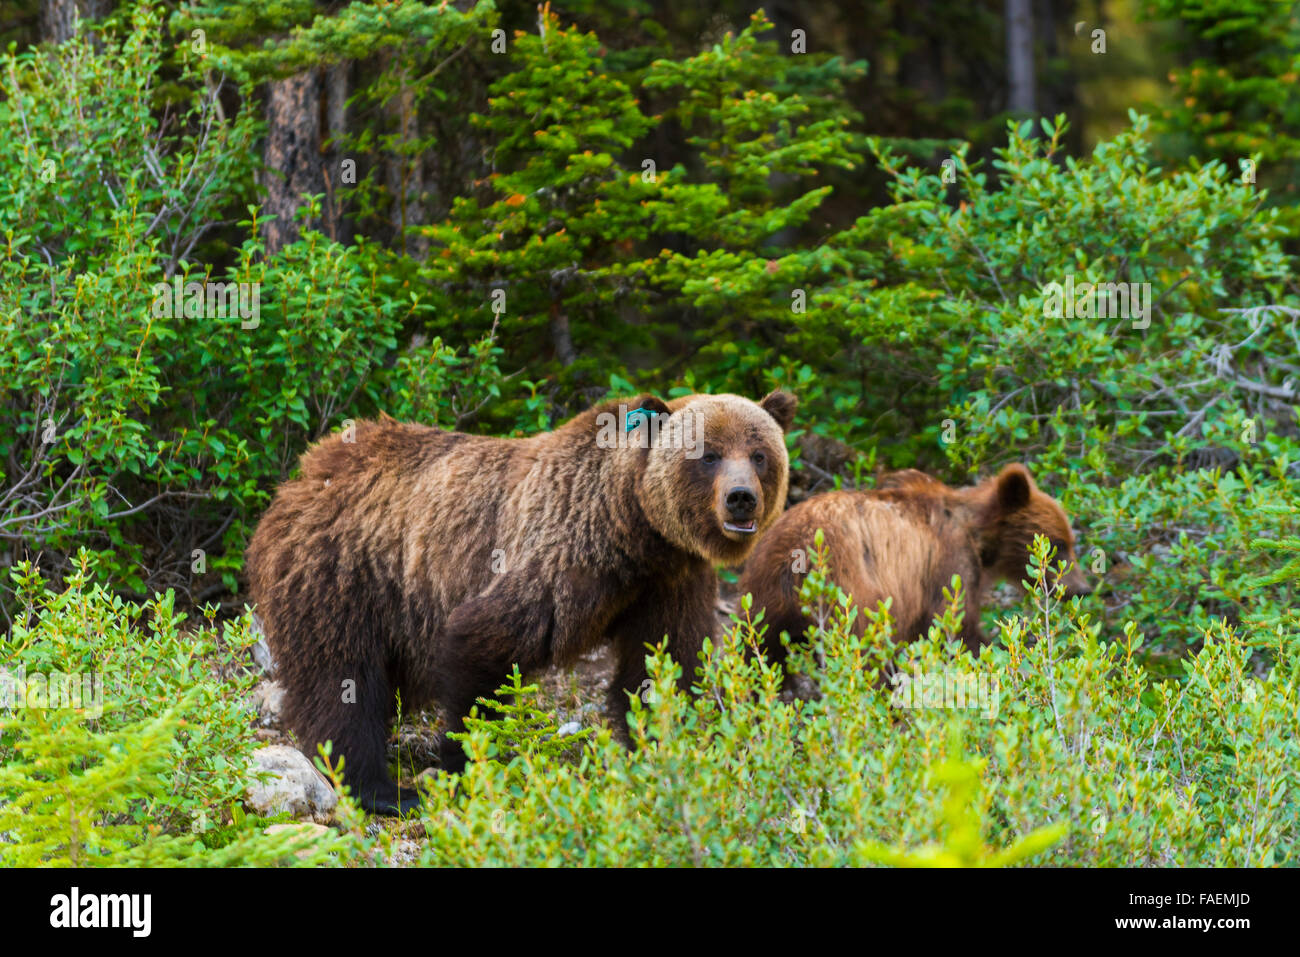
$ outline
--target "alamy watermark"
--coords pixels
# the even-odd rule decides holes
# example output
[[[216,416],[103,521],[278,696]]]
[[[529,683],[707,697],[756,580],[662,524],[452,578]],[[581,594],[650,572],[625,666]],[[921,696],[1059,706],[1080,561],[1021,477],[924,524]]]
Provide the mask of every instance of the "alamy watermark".
[[[1151,304],[1151,283],[1115,282],[1093,283],[1085,281],[1076,284],[1074,274],[1067,274],[1064,284],[1052,282],[1043,287],[1043,315],[1048,318],[1069,318],[1132,319],[1134,329],[1146,329],[1150,326]]]
[[[158,282],[152,288],[152,317],[157,318],[195,318],[218,319],[240,317],[242,329],[256,329],[260,323],[260,282],[189,282],[184,284],[178,275],[169,282]]]
[[[83,711],[85,717],[96,719],[102,716],[104,708],[103,680],[101,675],[93,673],[67,673],[59,672],[27,674],[25,664],[13,669],[0,668],[0,709],[9,710],[20,708],[43,709],[73,709]]]
[[[983,717],[992,720],[999,711],[1000,683],[996,675],[985,673],[933,672],[924,673],[915,667],[912,673],[898,672],[892,675],[890,680],[895,687],[890,701],[893,707],[910,709],[931,708],[962,709],[978,709]]]
[[[602,412],[597,414],[596,421],[598,427],[597,446],[602,449],[623,448],[679,448],[685,450],[686,458],[693,459],[703,457],[703,417],[701,413],[684,411],[671,415],[640,408],[630,410],[626,404],[620,404],[618,412]]]

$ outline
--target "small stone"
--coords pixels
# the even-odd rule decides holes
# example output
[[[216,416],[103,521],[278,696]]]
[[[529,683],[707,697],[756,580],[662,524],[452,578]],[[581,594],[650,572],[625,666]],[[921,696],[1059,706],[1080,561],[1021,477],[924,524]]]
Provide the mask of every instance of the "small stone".
[[[265,829],[265,834],[272,835],[287,832],[299,832],[305,835],[320,836],[330,833],[330,828],[322,824],[309,822],[297,822],[295,823],[283,823],[271,825]]]
[[[314,841],[329,834],[331,829],[321,824],[304,822],[290,824],[284,823],[271,825],[265,829],[264,833],[269,836],[287,832],[310,838]],[[295,856],[301,859],[305,859],[313,853],[313,849],[308,846],[295,852]]]
[[[562,725],[557,729],[556,736],[561,737],[570,736],[576,734],[582,730],[582,725],[576,721],[571,721]]]
[[[260,620],[255,613],[252,617],[252,632],[260,637],[252,649],[252,654],[255,661],[267,674],[273,674],[275,670],[275,663],[265,637],[265,633]]]
[[[419,856],[420,848],[417,842],[410,840],[402,840],[395,842],[393,848],[393,863],[400,865],[409,865],[414,863]]]
[[[283,705],[284,688],[275,681],[263,681],[255,690],[253,694],[253,702],[258,712],[260,722],[263,727],[269,727],[280,724]]]
[[[435,786],[441,775],[441,771],[437,768],[433,767],[427,767],[416,775],[415,782],[417,787],[422,788],[430,788]]]
[[[288,812],[296,818],[311,818],[319,822],[330,820],[337,805],[337,796],[330,784],[296,748],[283,745],[274,745],[258,749],[253,753],[254,765],[250,772],[269,772],[270,776],[263,782],[251,776],[245,801],[254,812],[266,816]]]

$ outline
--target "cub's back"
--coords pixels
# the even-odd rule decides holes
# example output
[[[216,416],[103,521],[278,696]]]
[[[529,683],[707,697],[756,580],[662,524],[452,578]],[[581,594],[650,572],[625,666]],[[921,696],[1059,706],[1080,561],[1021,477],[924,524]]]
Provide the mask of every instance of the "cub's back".
[[[834,491],[809,499],[789,509],[760,540],[740,579],[739,592],[754,594],[754,609],[765,608],[773,633],[785,630],[798,637],[809,623],[800,610],[798,590],[813,563],[815,532],[823,530],[828,578],[852,597],[860,610],[874,609],[877,602],[891,596],[895,620],[922,605],[922,583],[932,576],[937,541],[931,513],[941,505],[900,494],[897,490],[868,491]],[[865,623],[860,613],[857,627]]]

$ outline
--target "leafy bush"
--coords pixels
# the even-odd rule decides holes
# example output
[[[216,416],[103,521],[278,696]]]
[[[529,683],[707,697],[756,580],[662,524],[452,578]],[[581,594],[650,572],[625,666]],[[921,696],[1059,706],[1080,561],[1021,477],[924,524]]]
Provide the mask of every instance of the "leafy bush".
[[[245,816],[238,806],[247,785],[255,740],[247,694],[254,680],[239,663],[255,640],[247,616],[217,629],[211,622],[186,630],[170,592],[142,605],[125,602],[92,583],[91,558],[83,551],[64,591],[49,590],[26,562],[14,573],[23,610],[10,635],[0,642],[10,697],[0,712],[0,861],[6,866],[59,865],[86,866],[286,864],[347,860],[357,852],[351,834],[311,840],[293,832],[265,836],[267,822]],[[75,693],[65,696],[61,676],[71,676]]]
[[[1233,473],[1207,469],[1183,472],[1165,467],[1108,484],[1071,475],[1063,476],[1062,498],[1085,532],[1079,550],[1084,570],[1103,587],[1106,621],[1134,621],[1146,637],[1146,666],[1164,677],[1181,671],[1176,661],[1220,621],[1237,626],[1274,618],[1297,606],[1296,576],[1276,575],[1260,580],[1272,570],[1273,555],[1252,546],[1258,538],[1293,537],[1300,526],[1297,479],[1285,455],[1269,469],[1256,452],[1244,455],[1255,467],[1243,466]]]
[[[1031,611],[1001,621],[998,642],[973,659],[959,642],[960,594],[926,639],[893,646],[888,616],[878,617],[858,639],[849,624],[859,612],[812,574],[806,599],[827,610],[808,647],[792,656],[797,669],[821,657],[819,700],[793,703],[781,700],[779,671],[745,656],[766,626],[746,614],[705,653],[694,700],[675,688],[679,668],[660,651],[652,656],[653,694],[630,700],[635,751],[627,752],[602,731],[572,763],[529,749],[508,758],[511,725],[480,721],[467,737],[474,758],[462,777],[435,781],[423,819],[428,837],[423,864],[712,866],[1009,863],[1096,865],[1261,865],[1295,863],[1300,827],[1297,648],[1263,632],[1253,634],[1277,656],[1274,667],[1256,677],[1246,636],[1221,624],[1203,633],[1204,649],[1184,663],[1182,681],[1153,682],[1139,663],[1141,633],[1133,624],[1108,639],[1090,616],[1048,592],[1044,583],[1048,543],[1040,538],[1033,553]],[[881,678],[888,670],[910,676],[959,676],[998,693],[996,710],[939,706],[899,707],[900,687]]]
[[[419,326],[429,308],[372,248],[347,247],[313,232],[267,257],[255,206],[236,225],[243,235],[235,244],[214,239],[234,215],[230,195],[249,191],[256,126],[249,111],[224,118],[219,88],[187,65],[173,84],[160,83],[166,51],[155,6],[133,6],[129,25],[105,38],[102,50],[84,36],[57,49],[0,54],[0,131],[23,148],[0,155],[0,218],[5,224],[0,256],[0,370],[9,386],[0,408],[0,537],[8,544],[7,561],[40,555],[46,572],[64,572],[78,546],[91,548],[101,580],[142,599],[158,588],[173,588],[191,601],[235,590],[248,526],[307,444],[350,419],[388,410],[451,426],[486,396],[504,401],[497,420],[515,424],[491,340],[476,345],[463,369],[451,344],[418,345],[403,329]],[[214,283],[246,283],[241,301],[210,299]],[[162,98],[178,113],[168,126],[156,108]],[[524,400],[515,406],[527,422],[538,417]]]

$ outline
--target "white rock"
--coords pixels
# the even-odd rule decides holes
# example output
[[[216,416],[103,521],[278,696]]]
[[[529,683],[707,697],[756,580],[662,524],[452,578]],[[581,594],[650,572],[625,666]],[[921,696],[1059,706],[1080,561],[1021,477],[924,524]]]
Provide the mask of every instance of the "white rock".
[[[252,614],[252,632],[260,637],[252,649],[252,654],[255,661],[267,674],[275,674],[275,663],[265,637],[265,633],[261,621],[256,614]]]
[[[291,824],[283,823],[269,826],[263,833],[269,836],[289,832],[304,838],[311,838],[313,841],[330,834],[330,828],[316,823],[299,822]],[[310,847],[305,847],[295,852],[295,856],[302,860],[310,857],[314,850]]]
[[[408,866],[416,862],[420,852],[419,844],[411,840],[401,840],[396,842],[393,847],[393,863],[400,865]]]
[[[415,782],[417,788],[432,788],[436,785],[441,776],[441,772],[438,768],[432,767],[427,767],[416,775]]]
[[[280,724],[283,704],[284,688],[275,681],[264,681],[253,691],[253,703],[258,712],[260,724],[264,727]]]
[[[582,730],[582,725],[576,721],[571,721],[562,725],[557,729],[556,736],[563,737],[576,734]]]
[[[317,837],[329,834],[330,828],[321,824],[304,822],[284,823],[271,825],[265,829],[265,834],[270,835],[287,832],[299,833],[305,836]]]
[[[264,782],[250,776],[245,803],[256,813],[267,816],[287,812],[296,817],[310,817],[317,821],[329,821],[337,804],[337,796],[327,779],[316,770],[302,753],[294,748],[282,745],[275,745],[258,749],[253,753],[254,765],[250,772],[271,772]]]

